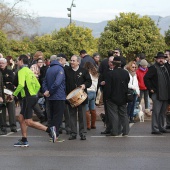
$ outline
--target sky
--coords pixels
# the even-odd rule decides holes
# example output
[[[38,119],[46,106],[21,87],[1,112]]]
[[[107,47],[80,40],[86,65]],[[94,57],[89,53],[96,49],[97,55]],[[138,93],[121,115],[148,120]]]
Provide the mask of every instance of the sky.
[[[77,7],[72,7],[72,20],[77,20],[87,22],[92,22],[97,23],[102,21],[114,19],[116,17],[114,16],[119,16],[119,13],[122,12],[128,13],[129,12],[134,12],[141,15],[158,15],[162,17],[170,16],[169,1],[170,0],[74,0],[74,2],[73,2],[76,6]],[[28,1],[23,3],[18,6],[18,7],[29,12],[30,13],[34,13],[34,16],[40,17],[41,16],[51,17],[62,18],[68,18],[67,14],[68,14],[67,8],[70,8],[72,1],[73,0],[25,0]],[[3,0],[6,2],[11,4],[16,0]]]

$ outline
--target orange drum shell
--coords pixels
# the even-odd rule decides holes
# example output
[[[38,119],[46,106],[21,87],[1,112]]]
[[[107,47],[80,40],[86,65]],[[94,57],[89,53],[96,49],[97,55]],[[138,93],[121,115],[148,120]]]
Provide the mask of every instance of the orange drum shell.
[[[11,96],[13,92],[11,90],[4,88],[5,100],[7,102],[12,102],[13,100],[13,98]]]
[[[76,107],[80,105],[80,104],[84,102],[87,97],[87,94],[79,87],[75,89],[68,94],[66,98],[69,102],[72,107]],[[74,96],[70,97],[72,93],[73,94],[77,89],[79,89],[79,90]]]

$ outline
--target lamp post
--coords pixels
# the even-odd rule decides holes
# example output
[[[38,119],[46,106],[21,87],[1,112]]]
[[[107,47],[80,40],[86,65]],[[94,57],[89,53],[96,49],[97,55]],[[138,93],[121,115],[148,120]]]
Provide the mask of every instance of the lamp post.
[[[69,18],[70,16],[70,25],[72,22],[72,17],[71,10],[72,12],[72,7],[76,7],[76,6],[73,2],[75,1],[73,0],[72,0],[71,7],[66,9],[70,12],[68,15]]]

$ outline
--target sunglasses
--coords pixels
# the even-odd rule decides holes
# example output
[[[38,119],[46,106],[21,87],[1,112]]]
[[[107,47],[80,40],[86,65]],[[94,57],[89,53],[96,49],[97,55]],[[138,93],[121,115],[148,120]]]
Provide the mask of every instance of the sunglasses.
[[[113,52],[117,54],[118,53],[120,52]]]
[[[137,67],[133,67],[131,68],[135,68]]]

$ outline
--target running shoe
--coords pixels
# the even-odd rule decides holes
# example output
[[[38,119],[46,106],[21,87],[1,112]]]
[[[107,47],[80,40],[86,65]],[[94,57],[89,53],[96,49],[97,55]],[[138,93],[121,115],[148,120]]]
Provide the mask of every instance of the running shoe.
[[[60,138],[56,138],[56,141],[54,142],[64,142],[65,140]],[[51,138],[50,137],[49,142],[53,142],[53,139]]]
[[[51,127],[50,126],[51,131],[50,134],[49,134],[52,139],[53,143],[56,141],[56,130],[55,126]]]
[[[18,139],[18,142],[14,144],[14,147],[29,147],[28,141],[24,142],[20,139],[19,141]]]

